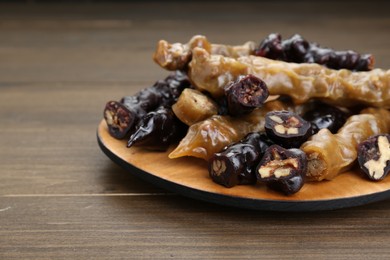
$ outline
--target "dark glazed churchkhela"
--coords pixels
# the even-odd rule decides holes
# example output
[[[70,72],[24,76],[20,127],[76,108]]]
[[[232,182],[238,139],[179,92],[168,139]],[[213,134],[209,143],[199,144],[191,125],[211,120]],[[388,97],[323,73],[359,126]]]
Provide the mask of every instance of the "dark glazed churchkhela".
[[[257,179],[261,182],[266,183],[269,188],[282,192],[288,196],[297,192],[302,188],[307,168],[307,159],[305,153],[298,149],[285,149],[277,145],[272,145],[267,149],[256,170]]]
[[[312,135],[311,124],[303,119],[298,115],[292,112],[284,110],[286,111],[274,111],[266,113],[265,122],[265,130],[269,138],[278,144],[286,148],[297,148],[304,142]]]
[[[327,104],[322,102],[315,102],[314,106],[309,110],[305,112],[302,116],[305,120],[309,121],[312,125],[313,134],[317,133],[320,130],[326,128],[331,131],[334,135],[344,124],[349,116],[347,112],[345,112],[338,108]]]
[[[121,99],[120,102],[116,101],[108,101],[104,110],[104,115],[110,134],[117,139],[122,139],[129,135],[130,133],[135,131],[135,127],[138,122],[145,114],[154,110],[161,106],[165,106],[169,107],[174,103],[175,103],[183,89],[189,87],[190,83],[185,73],[181,71],[176,71],[163,80],[158,81],[150,87],[144,89],[132,96],[126,96]]]
[[[264,133],[250,133],[242,140],[240,142],[234,143],[228,146],[219,153],[215,153],[209,161],[208,167],[210,177],[215,182],[226,187],[231,187],[242,184],[252,184],[256,182],[255,167],[259,162],[266,149],[270,144],[271,142]]]
[[[104,111],[104,117],[107,124],[110,135],[116,138],[116,139],[120,139],[124,138],[127,134],[133,127],[138,120],[138,114],[134,112],[131,112],[129,108],[123,104],[119,102],[115,101],[109,101],[106,105]]]
[[[367,71],[372,69],[374,61],[373,56],[369,54],[362,55],[356,52],[350,50],[346,51],[337,51],[319,46],[317,43],[310,43],[297,33],[290,38],[283,41],[280,34],[274,33],[271,34],[263,40],[255,51],[255,55],[277,60],[281,60],[289,62],[302,63],[317,63],[333,69],[347,69],[357,71]]]
[[[249,74],[249,75],[243,77],[239,77],[238,80],[229,84],[225,88],[225,95],[227,100],[227,104],[228,110],[230,115],[236,116],[250,113],[256,108],[261,107],[269,95],[268,89],[265,82],[255,76]]]
[[[358,145],[358,160],[360,167],[364,173],[370,180],[377,181],[384,179],[388,175],[390,171],[390,134],[381,134],[372,136]]]
[[[177,119],[173,112],[171,108],[161,107],[156,110],[148,113],[142,117],[137,125],[135,132],[130,136],[127,147],[136,146],[141,146],[149,149],[156,150],[166,150],[171,143],[183,134],[181,132],[184,127],[182,123]]]

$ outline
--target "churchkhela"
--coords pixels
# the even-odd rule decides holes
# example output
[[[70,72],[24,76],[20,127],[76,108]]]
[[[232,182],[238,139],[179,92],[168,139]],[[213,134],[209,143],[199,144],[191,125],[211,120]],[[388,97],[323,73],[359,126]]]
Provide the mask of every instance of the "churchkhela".
[[[275,144],[267,148],[264,155],[256,168],[256,175],[259,182],[265,183],[270,188],[282,192],[286,195],[290,195],[299,191],[304,185],[307,168],[307,159],[305,154],[302,150],[294,148],[286,149]]]
[[[358,149],[358,161],[363,173],[371,180],[378,181],[383,179],[389,174],[390,170],[390,134],[379,134],[370,137],[366,140],[359,144]]]
[[[390,132],[390,111],[383,109],[376,108],[376,109],[371,108],[362,111],[362,113],[349,117],[345,124],[336,134],[332,134],[328,129],[323,129],[313,136],[300,147],[307,155],[308,163],[307,178],[312,181],[331,180],[339,174],[350,169],[357,158],[358,145],[367,139],[371,136]]]
[[[185,137],[180,142],[176,148],[169,154],[169,159],[177,158],[186,156],[190,156],[200,158],[207,160],[215,153],[221,151],[226,146],[240,140],[246,135],[251,132],[258,132],[264,130],[265,118],[265,114],[270,111],[280,110],[284,110],[287,108],[285,104],[277,100],[265,103],[262,108],[254,110],[252,113],[238,117],[234,117],[226,115],[215,115],[203,121],[197,123],[190,126]]]
[[[251,41],[246,42],[242,45],[233,46],[220,44],[213,44],[209,42],[205,36],[199,35],[195,35],[188,41],[190,42],[184,44],[180,43],[169,43],[165,40],[161,40],[158,42],[156,50],[153,56],[153,60],[159,65],[163,68],[171,71],[176,70],[185,70],[192,57],[192,50],[197,47],[203,48],[205,50],[209,53],[222,55],[224,56],[236,58],[242,56],[246,56],[254,54],[255,47],[255,43]]]
[[[256,182],[256,167],[263,156],[266,150],[273,142],[263,133],[257,132],[252,132],[247,135],[241,140],[227,146],[219,152],[215,153],[210,159],[208,163],[209,174],[213,181],[226,187],[232,187],[236,185],[253,184]]]
[[[207,91],[214,97],[218,97],[223,95],[225,85],[243,75],[251,74],[256,76],[264,81],[268,87],[269,95],[286,95],[291,97],[295,103],[300,104],[304,103],[312,99],[319,99],[335,105],[344,106],[349,106],[362,105],[386,108],[390,108],[390,70],[374,69],[370,71],[362,71],[356,72],[344,69],[338,70],[330,69],[315,63],[310,64],[306,63],[300,64],[268,59],[263,57],[253,56],[244,56],[236,59],[219,55],[211,55],[202,48],[195,48],[192,52],[192,59],[189,65],[189,77],[194,86],[201,91]]]
[[[227,45],[211,43],[204,36],[196,35],[187,43],[169,43],[163,40],[159,41],[153,60],[163,68],[174,72],[170,76],[131,96],[125,96],[119,101],[111,101],[106,104],[104,115],[110,135],[118,139],[128,138],[128,147],[137,146],[155,150],[166,150],[171,144],[175,145],[167,157],[172,159],[187,156],[199,158],[207,161],[210,178],[217,183],[226,187],[232,187],[236,185],[259,183],[287,195],[292,195],[299,191],[307,181],[329,180],[359,164],[361,171],[369,180],[380,181],[388,175],[390,170],[390,71],[373,67],[374,59],[372,55],[348,51],[337,51],[309,42],[299,35],[295,35],[283,41],[280,34],[271,34],[256,48],[254,42],[249,41],[242,45]]]
[[[360,54],[352,50],[344,51],[336,51],[332,49],[322,47],[317,43],[309,42],[300,35],[296,34],[287,39],[283,40],[280,34],[276,33],[272,33],[263,40],[255,51],[255,55],[277,60],[281,60],[289,62],[302,63],[317,63],[333,69],[347,69],[357,71],[367,71],[372,69],[374,64],[374,57],[370,54]]]
[[[186,74],[181,71],[175,71],[163,80],[156,81],[152,86],[143,89],[134,95],[130,96],[125,96],[119,101],[108,101],[105,107],[103,114],[108,127],[109,133],[115,138],[122,139],[129,135],[136,130],[136,126],[142,117],[148,113],[157,109],[158,107],[163,106],[169,107],[176,102],[179,96],[183,90],[191,85]]]
[[[186,43],[170,43],[165,40],[159,40],[156,50],[153,56],[154,61],[163,68],[169,70],[182,70],[186,68],[192,57],[192,51],[196,46],[205,49],[208,53],[222,55],[226,57],[238,58],[239,57],[253,55],[290,62],[301,63],[317,63],[335,69],[347,69],[357,71],[364,71],[371,70],[374,65],[374,57],[370,54],[360,54],[352,50],[342,51],[338,51],[328,48],[321,47],[318,43],[309,42],[300,35],[296,34],[287,39],[282,41],[281,35],[277,33],[272,33],[263,39],[259,46],[255,48],[255,42],[249,41],[241,45],[230,45],[211,43],[204,35],[195,35]]]

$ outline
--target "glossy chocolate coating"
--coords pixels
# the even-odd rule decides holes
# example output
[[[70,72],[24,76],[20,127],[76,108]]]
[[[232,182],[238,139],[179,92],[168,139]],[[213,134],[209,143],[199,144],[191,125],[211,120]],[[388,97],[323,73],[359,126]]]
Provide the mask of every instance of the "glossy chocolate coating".
[[[313,134],[317,133],[320,130],[326,128],[333,133],[337,133],[337,132],[345,123],[348,117],[348,113],[341,110],[336,107],[321,102],[317,102],[313,107],[313,108],[305,112],[302,117],[307,121],[311,122],[312,126]]]
[[[256,182],[255,168],[267,148],[270,144],[270,141],[264,133],[250,133],[242,140],[240,142],[234,143],[228,146],[220,152],[213,155],[209,161],[209,174],[213,181],[226,187],[232,187],[236,185],[247,184],[252,184]]]
[[[282,40],[281,34],[273,33],[266,37],[255,51],[255,55],[277,60],[281,60],[289,62],[302,63],[317,63],[333,69],[347,69],[357,71],[367,71],[373,69],[374,58],[369,54],[364,54],[362,55],[354,51],[349,50],[347,51],[336,51],[332,49],[322,47],[318,44],[309,42],[300,35],[295,33],[290,39]]]
[[[225,95],[227,100],[228,110],[230,115],[236,116],[250,113],[255,109],[261,107],[269,95],[268,89],[265,82],[253,75],[249,74],[249,75],[242,77],[238,78],[237,81],[233,82],[229,84],[225,87]]]
[[[181,122],[176,118],[171,108],[161,107],[156,110],[148,113],[140,119],[139,123],[137,124],[135,132],[130,136],[127,147],[136,146],[141,146],[149,149],[158,150],[166,150],[171,143],[181,134],[180,131],[183,127]]]
[[[273,111],[266,114],[265,121],[265,130],[270,139],[271,139],[276,143],[286,148],[297,148],[304,142],[312,135],[311,124],[302,118],[298,115],[292,112],[288,111]]]
[[[266,183],[269,188],[282,192],[287,195],[293,194],[299,191],[303,187],[305,176],[307,169],[307,159],[305,153],[298,149],[286,149],[277,145],[271,145],[266,151],[256,169],[256,173],[257,179],[261,182]],[[283,172],[283,174],[278,174],[278,172]],[[263,170],[267,168],[267,172]]]
[[[140,91],[132,96],[124,96],[119,102],[113,101],[108,102],[104,110],[104,117],[107,123],[111,135],[117,139],[121,139],[131,134],[136,130],[136,126],[142,117],[146,115],[149,112],[156,110],[158,107],[163,106],[170,107],[177,99],[184,88],[190,87],[190,83],[185,73],[181,71],[176,71],[170,74],[167,78],[158,81],[153,85]]]

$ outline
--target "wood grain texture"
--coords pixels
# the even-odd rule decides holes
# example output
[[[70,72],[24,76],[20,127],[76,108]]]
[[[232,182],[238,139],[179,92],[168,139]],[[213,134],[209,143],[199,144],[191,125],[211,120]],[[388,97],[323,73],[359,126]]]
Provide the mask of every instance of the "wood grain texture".
[[[272,259],[276,257],[297,256],[303,257],[322,256],[327,252],[327,256],[337,259],[351,257],[363,259],[370,255],[376,259],[389,253],[389,249],[381,246],[389,235],[388,229],[389,221],[382,213],[390,208],[384,205],[372,205],[345,211],[300,214],[294,213],[286,214],[275,214],[264,212],[242,211],[197,202],[180,197],[169,196],[162,199],[154,197],[63,197],[53,197],[51,198],[5,198],[1,200],[12,208],[2,212],[4,226],[1,231],[0,242],[1,255],[7,252],[8,259],[17,258],[62,259],[75,257],[99,259],[116,258],[134,259],[144,257],[152,259],[160,259],[173,257],[178,259],[189,258],[205,259],[226,257],[239,258],[262,256],[266,259]],[[57,211],[59,206],[68,209],[59,215]],[[14,218],[15,211],[19,212],[16,225]]]
[[[96,129],[102,117],[102,110],[106,101],[134,93],[167,75],[150,59],[158,39],[186,42],[193,34],[205,34],[212,42],[239,44],[248,40],[260,40],[269,33],[278,31],[287,37],[296,32],[330,47],[374,53],[378,67],[390,68],[389,1],[352,2],[327,1],[315,2],[310,1],[240,2],[218,2],[161,3],[152,1],[147,3],[95,4],[0,4],[0,259],[222,259],[260,259],[387,259],[390,254],[390,202],[384,201],[359,207],[334,211],[303,213],[285,213],[254,211],[225,207],[185,198],[154,186],[128,173],[115,164],[100,151],[96,141]]]
[[[376,57],[376,64],[380,67],[387,67],[390,56],[388,52],[390,23],[390,19],[387,12],[389,5],[386,1],[380,1],[375,4],[357,1],[353,3],[336,1],[322,1],[318,3],[310,1],[297,2],[279,1],[268,3],[253,1],[242,4],[231,2],[226,3],[206,1],[199,3],[193,2],[185,3],[169,2],[163,5],[157,2],[138,3],[119,5],[96,4],[92,5],[47,5],[41,4],[25,6],[0,5],[0,26],[1,42],[0,55],[3,61],[0,65],[1,82],[84,81],[100,82],[145,81],[161,77],[166,74],[150,59],[159,39],[165,39],[171,42],[187,42],[194,34],[204,34],[214,43],[240,44],[250,40],[259,41],[272,32],[279,32],[286,38],[297,32],[310,40],[320,42],[322,45],[342,50],[351,49],[364,53],[371,53]]]
[[[278,214],[267,212],[240,210],[222,207],[177,196],[155,196],[61,197],[30,197],[3,197],[0,202],[10,208],[1,212],[0,249],[1,259],[67,259],[71,258],[86,259],[216,259],[224,258],[231,259],[259,258],[264,259],[309,259],[315,257],[326,259],[385,259],[390,251],[385,245],[388,241],[390,220],[387,213],[390,209],[389,203],[380,203],[351,209],[332,212],[323,212]]]

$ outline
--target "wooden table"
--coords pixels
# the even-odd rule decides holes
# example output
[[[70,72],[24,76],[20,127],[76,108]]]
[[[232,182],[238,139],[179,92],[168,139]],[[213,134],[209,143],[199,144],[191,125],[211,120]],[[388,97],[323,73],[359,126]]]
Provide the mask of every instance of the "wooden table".
[[[158,39],[185,42],[194,34],[204,34],[214,43],[239,44],[249,40],[259,41],[271,32],[279,32],[286,37],[298,32],[308,39],[336,49],[351,49],[376,55],[376,67],[390,68],[390,31],[389,2],[374,1],[341,3],[337,1],[307,2],[270,2],[226,3],[214,2],[160,4],[156,2],[123,4],[38,4],[0,4],[0,259],[157,259],[172,258],[181,259],[244,258],[267,259],[281,258],[312,259],[388,259],[390,252],[390,202],[385,201],[353,208],[332,211],[304,213],[285,213],[244,210],[216,205],[187,198],[156,187],[135,177],[115,164],[102,153],[97,144],[96,131],[106,101],[120,98],[150,85],[168,74],[151,61],[151,57]]]

